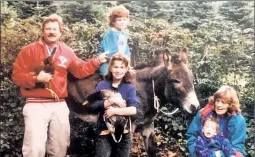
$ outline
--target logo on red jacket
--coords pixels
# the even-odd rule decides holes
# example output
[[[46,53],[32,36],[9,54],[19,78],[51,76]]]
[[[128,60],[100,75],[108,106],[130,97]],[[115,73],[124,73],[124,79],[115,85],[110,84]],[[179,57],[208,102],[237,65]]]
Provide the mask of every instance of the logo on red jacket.
[[[66,68],[67,68],[66,65],[67,61],[68,61],[65,57],[61,56],[58,57],[61,63],[58,63],[58,67],[59,66]]]

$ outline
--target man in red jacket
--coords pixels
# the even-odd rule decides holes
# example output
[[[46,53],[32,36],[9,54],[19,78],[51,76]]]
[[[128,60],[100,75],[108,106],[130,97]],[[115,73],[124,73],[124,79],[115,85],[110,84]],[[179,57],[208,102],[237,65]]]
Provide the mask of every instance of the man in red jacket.
[[[63,43],[59,41],[63,28],[62,18],[57,15],[52,15],[44,19],[42,26],[42,37],[41,39],[22,48],[18,55],[14,64],[12,78],[16,85],[20,87],[21,94],[26,98],[26,103],[23,109],[23,113],[25,122],[25,130],[22,151],[24,157],[45,157],[46,148],[49,156],[56,157],[64,157],[70,142],[69,110],[64,99],[67,95],[67,77],[68,71],[78,78],[83,78],[94,73],[101,63],[106,62],[107,58],[105,54],[100,55],[98,58],[92,58],[86,62],[79,59],[75,54],[73,50]],[[33,75],[32,71],[50,55],[53,59],[52,64],[54,68],[54,73],[46,73],[44,70],[40,71],[38,75]],[[36,83],[43,83],[48,84],[48,88],[37,88]]]

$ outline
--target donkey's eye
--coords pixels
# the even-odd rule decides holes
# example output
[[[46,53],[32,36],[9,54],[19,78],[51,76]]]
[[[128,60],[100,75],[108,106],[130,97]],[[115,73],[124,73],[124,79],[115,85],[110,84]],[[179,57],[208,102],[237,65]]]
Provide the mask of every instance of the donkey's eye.
[[[179,80],[175,79],[170,79],[170,82],[175,83],[181,83]]]

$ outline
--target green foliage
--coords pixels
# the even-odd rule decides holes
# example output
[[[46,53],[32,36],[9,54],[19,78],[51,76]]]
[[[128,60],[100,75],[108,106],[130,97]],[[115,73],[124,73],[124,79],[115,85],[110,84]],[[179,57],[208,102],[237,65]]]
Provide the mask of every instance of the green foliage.
[[[192,117],[187,115],[180,112],[177,112],[179,113],[175,113],[173,116],[169,116],[162,114],[164,113],[159,113],[155,122],[155,129],[157,134],[159,134],[164,137],[163,141],[157,145],[160,147],[167,148],[171,151],[176,152],[181,152],[182,156],[188,156],[187,143],[185,136],[185,134],[189,125],[191,122]],[[172,108],[168,107],[167,110],[171,109]]]
[[[132,56],[131,61],[132,59],[133,65],[134,65],[142,61],[146,61],[151,60],[154,56],[155,49],[156,50],[160,48],[167,47],[171,50],[171,52],[174,54],[180,51],[182,48],[187,47],[191,44],[191,35],[189,31],[190,30],[180,28],[178,27],[171,27],[167,21],[163,19],[150,19],[142,21],[134,19],[130,22],[137,24],[133,25],[131,24],[129,27],[130,44]]]
[[[8,2],[8,4],[16,9],[18,13],[19,17],[19,18],[24,19],[31,17],[35,15],[40,16],[47,16],[53,13],[55,13],[56,8],[57,7],[52,5],[53,2],[51,1],[12,1]]]
[[[19,93],[17,86],[7,77],[5,72],[1,72],[0,76],[1,82],[0,93],[0,98],[3,103],[1,104],[0,109],[1,115],[0,117],[1,121],[0,130],[1,134],[0,143],[0,150],[1,156],[5,154],[7,154],[10,156],[17,156],[17,157],[21,156],[21,148],[24,130],[24,125],[22,113],[22,104],[24,104],[24,100]]]
[[[1,62],[4,66],[4,71],[8,71],[8,75],[6,76],[10,76],[10,69],[12,68],[12,64],[18,53],[21,49],[23,46],[36,40],[39,39],[40,31],[40,25],[42,24],[37,22],[40,20],[36,21],[32,16],[31,18],[22,20],[17,19],[16,21],[10,21],[5,24],[6,25],[1,25],[1,39],[2,37],[1,44]],[[24,40],[19,40],[22,39]]]
[[[15,85],[11,79],[11,73],[12,65],[18,53],[23,46],[29,43],[38,39],[40,30],[39,24],[32,18],[30,19],[21,20],[17,19],[16,21],[6,21],[5,25],[1,25],[1,69],[0,78],[1,82],[0,93],[0,99],[2,103],[0,107],[1,117],[1,123],[0,127],[1,137],[0,144],[1,152],[0,150],[1,156],[5,154],[11,156],[21,156],[21,149],[23,137],[24,129],[24,124],[22,112],[22,107],[25,103],[24,99],[20,94],[18,87]]]
[[[139,17],[143,19],[143,18],[147,18],[149,17],[153,18],[158,17],[158,13],[160,12],[160,7],[156,1],[132,1],[129,3],[125,3],[123,4],[130,12],[131,17]]]
[[[100,20],[101,21],[104,19],[106,19],[106,15],[105,15],[107,10],[105,5],[99,3],[95,1],[72,1],[68,2],[56,2],[53,4],[58,6],[58,10],[57,13],[62,15],[62,16],[68,23],[72,23],[79,22],[83,20],[87,21],[89,23],[96,23],[96,20]]]
[[[68,154],[75,155],[78,157],[81,156],[94,156],[95,154],[95,142],[94,140],[96,135],[93,129],[93,127],[94,129],[96,124],[90,124],[83,121],[76,117],[71,113],[70,116],[70,124],[72,124],[71,127],[71,138],[70,147],[68,153]]]
[[[72,48],[73,46],[74,50],[79,57],[86,59],[90,58],[93,54],[97,54],[97,49],[100,41],[104,33],[107,29],[107,26],[95,20],[96,23],[93,24],[88,22],[84,20],[80,21],[70,25],[69,31],[65,33],[64,34],[63,40],[70,40],[67,42]],[[73,42],[76,41],[78,42]]]
[[[255,18],[253,14],[249,14],[250,10],[254,9],[254,3],[238,2],[228,2],[224,3],[220,2],[165,2],[151,1],[145,2],[131,1],[107,1],[103,2],[89,1],[87,2],[83,1],[63,2],[59,1],[51,2],[50,1],[30,2],[14,1],[16,2],[1,2],[1,23],[1,57],[1,70],[0,74],[1,82],[0,95],[3,105],[0,106],[1,118],[0,132],[1,131],[0,149],[1,156],[5,154],[11,156],[20,156],[23,136],[24,123],[22,113],[22,105],[24,105],[24,98],[21,97],[18,89],[11,80],[11,74],[12,64],[18,53],[23,46],[39,39],[41,32],[41,24],[43,17],[52,13],[57,13],[63,17],[66,25],[61,39],[68,45],[71,46],[79,57],[85,60],[97,54],[97,47],[104,33],[108,29],[107,14],[109,8],[118,4],[124,4],[130,11],[130,24],[127,31],[129,35],[129,43],[131,50],[131,59],[134,66],[139,63],[148,61],[153,58],[155,50],[164,47],[169,47],[172,54],[179,52],[183,47],[187,47],[190,61],[190,65],[196,78],[197,83],[195,87],[202,106],[206,103],[208,98],[223,84],[233,85],[238,91],[242,107],[242,112],[247,120],[247,132],[248,136],[246,144],[246,150],[249,156],[254,156],[254,117],[253,113],[254,109],[254,78],[255,74],[254,49],[254,31],[251,18]],[[192,117],[178,113],[171,117],[160,114],[155,121],[156,133],[164,137],[163,141],[157,145],[161,148],[180,152],[182,156],[187,156],[185,133]],[[93,135],[90,134],[92,126],[70,115],[72,147],[78,147],[70,149],[70,154],[74,154],[78,156],[87,155],[93,155],[94,146]],[[171,110],[172,106],[164,106],[166,110]],[[233,8],[239,11],[233,12]],[[233,18],[238,15],[239,18]]]
[[[253,9],[248,5],[252,5],[253,2],[253,8],[254,6],[254,2],[236,1],[228,1],[230,2],[225,2],[222,6],[219,11],[225,18],[225,19],[233,22],[237,22],[242,28],[254,28],[254,7]]]
[[[8,2],[2,2],[1,0],[1,23],[3,24],[7,22],[7,21],[14,20],[16,19],[18,15],[17,12],[13,7],[9,6],[8,7]]]
[[[19,18],[24,19],[30,17],[35,14],[35,12],[36,2],[32,2],[20,1],[15,1],[11,2],[8,2],[10,6],[12,6],[17,10],[19,17]]]
[[[249,121],[247,121],[247,135],[246,144],[247,148],[246,146],[246,151],[248,155],[249,156],[251,157],[255,155],[254,140],[254,130],[255,132],[254,127],[254,117],[253,119],[249,119]]]
[[[212,18],[213,12],[213,10],[211,2],[195,1],[193,1],[188,2],[177,2],[172,5],[175,5],[174,9],[172,9],[171,15],[169,20],[174,23],[175,23],[180,26],[193,30],[198,28],[198,26],[206,22],[211,18]]]

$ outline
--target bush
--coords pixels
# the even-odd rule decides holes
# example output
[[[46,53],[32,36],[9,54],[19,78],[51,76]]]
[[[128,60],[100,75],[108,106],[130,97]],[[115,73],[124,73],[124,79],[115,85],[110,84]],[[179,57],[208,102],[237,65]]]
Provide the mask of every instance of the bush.
[[[247,69],[245,60],[254,64],[249,56],[254,48],[252,45],[254,37],[248,35],[242,34],[243,45],[242,49],[239,47],[232,48],[231,43],[228,39],[223,41],[217,39],[223,39],[229,34],[235,34],[239,42],[239,35],[236,31],[219,28],[213,24],[204,26],[193,32],[183,28],[170,26],[165,20],[159,19],[148,19],[142,20],[132,19],[128,32],[130,37],[129,42],[132,55],[132,64],[135,65],[142,61],[147,61],[153,58],[154,52],[157,48],[168,46],[174,54],[185,46],[189,48],[190,65],[193,70],[197,80],[196,91],[203,106],[207,101],[208,96],[214,93],[219,86],[224,83],[235,85],[239,92],[243,108],[243,112],[247,119],[247,130],[248,136],[246,144],[246,150],[249,156],[254,156],[254,130],[253,115],[250,111],[254,111],[254,95],[252,79],[253,75],[246,75],[248,78],[241,78],[245,85],[240,85],[235,81],[231,81],[229,74],[240,76],[240,72],[251,73]],[[0,97],[2,104],[0,107],[1,117],[0,115],[1,122],[0,131],[1,131],[0,150],[1,156],[7,155],[12,156],[21,156],[21,150],[24,127],[22,112],[22,108],[25,99],[21,96],[17,86],[11,81],[12,65],[18,53],[23,46],[39,39],[41,31],[41,26],[42,18],[37,16],[33,16],[27,19],[12,21],[5,21],[5,25],[1,25],[1,71],[0,76],[1,80]],[[96,20],[91,23],[84,21],[73,23],[66,27],[62,37],[62,40],[73,48],[79,57],[85,60],[97,53],[97,49],[99,42],[107,28],[106,23]],[[155,128],[158,139],[158,145],[162,151],[170,150],[178,153],[179,156],[187,156],[187,154],[185,134],[192,118],[179,112],[170,118],[160,113],[155,122]],[[94,142],[93,125],[84,122],[70,115],[71,129],[71,146],[68,153],[74,155],[80,156],[85,155],[89,156],[94,154]],[[238,64],[233,64],[233,53],[238,60],[239,56]],[[213,46],[207,51],[205,51],[206,44]],[[166,106],[166,108],[171,110],[171,106]],[[227,50],[227,55],[223,53]],[[223,32],[216,32],[219,30]],[[204,60],[201,59],[205,56]]]
[[[255,155],[254,140],[254,118],[250,119],[248,119],[246,120],[247,124],[247,133],[246,146],[246,150],[247,156],[252,157]]]
[[[1,122],[0,129],[1,135],[0,144],[1,152],[0,150],[1,156],[6,154],[12,156],[21,156],[21,149],[23,137],[24,128],[24,124],[22,112],[22,104],[24,104],[24,100],[19,93],[18,89],[8,77],[3,77],[5,73],[2,73],[2,75],[0,75],[2,81],[1,82],[1,86],[0,90],[1,90],[0,98],[3,102],[0,107],[1,117]]]

